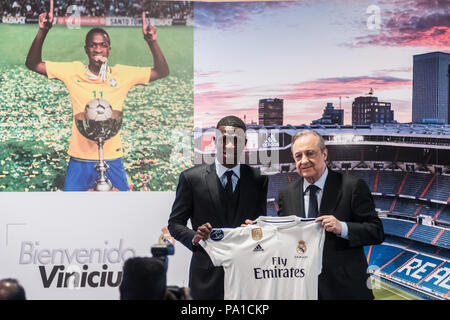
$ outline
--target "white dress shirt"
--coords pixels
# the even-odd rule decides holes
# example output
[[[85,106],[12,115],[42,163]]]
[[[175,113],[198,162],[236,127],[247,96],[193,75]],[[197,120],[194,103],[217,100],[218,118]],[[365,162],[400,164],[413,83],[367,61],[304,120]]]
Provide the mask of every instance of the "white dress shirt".
[[[234,191],[240,178],[240,164],[238,164],[232,168],[231,169],[226,167],[219,163],[217,159],[215,161],[216,173],[223,187],[225,188],[227,182],[227,178],[225,174],[225,172],[229,171],[233,171],[234,174],[232,176],[233,191]]]

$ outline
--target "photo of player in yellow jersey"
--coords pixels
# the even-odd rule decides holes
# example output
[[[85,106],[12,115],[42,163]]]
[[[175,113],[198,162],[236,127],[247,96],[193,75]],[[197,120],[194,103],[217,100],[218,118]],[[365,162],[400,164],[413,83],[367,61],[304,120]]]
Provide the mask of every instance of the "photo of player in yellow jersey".
[[[121,111],[127,109],[126,102],[128,94],[132,89],[132,97],[136,97],[136,92],[133,88],[137,85],[147,86],[150,82],[165,78],[169,75],[169,65],[158,42],[159,38],[156,27],[148,23],[150,19],[142,2],[142,35],[148,48],[148,67],[139,63],[134,67],[133,52],[126,52],[127,61],[120,60],[117,64],[112,53],[117,47],[123,57],[124,49],[119,47],[124,43],[128,46],[130,39],[109,37],[114,33],[123,32],[124,27],[89,27],[89,32],[85,32],[84,51],[88,60],[86,64],[81,61],[67,61],[64,56],[58,57],[48,57],[45,53],[53,38],[45,42],[51,28],[60,17],[54,16],[53,0],[50,0],[48,12],[40,13],[38,20],[39,28],[28,51],[25,64],[28,69],[49,78],[62,81],[70,99],[72,114],[70,136],[66,133],[66,149],[68,156],[63,175],[59,175],[59,183],[53,183],[50,179],[44,180],[36,190],[43,191],[47,190],[84,191],[91,189],[98,175],[94,167],[99,159],[97,144],[81,135],[77,129],[73,117],[84,110],[89,101],[99,98],[106,100],[114,110]],[[144,107],[152,109],[154,105],[145,104],[150,100],[154,102],[157,96],[146,99],[139,94],[144,103],[139,106],[136,122],[131,123],[133,127],[140,126],[137,130],[127,127],[125,117],[124,128],[118,134],[105,142],[104,149],[104,157],[109,167],[107,174],[115,190],[128,191],[131,187],[135,190],[171,190],[176,183],[169,178],[159,177],[153,172],[148,171],[158,166],[162,175],[181,169],[167,170],[168,165],[154,156],[159,153],[167,159],[170,155],[171,147],[168,140],[158,141],[158,145],[162,145],[163,149],[152,148],[152,143],[148,142],[144,148],[139,149],[139,145],[144,145],[143,141],[163,135],[154,134],[149,126],[142,127],[139,117]],[[51,166],[42,166],[31,171],[14,167],[13,163],[15,159],[22,160],[21,156],[12,148],[3,160],[8,169],[5,179],[0,181],[5,191],[33,191],[28,187],[35,187],[31,180],[25,190],[18,189],[11,174],[16,176],[25,173],[28,182],[40,173],[47,174],[46,168]],[[129,136],[137,135],[140,141],[130,141]],[[46,164],[57,162],[52,155],[50,162],[47,155]],[[164,130],[170,139],[170,130],[165,130],[159,125],[158,130]],[[170,90],[165,90],[161,100],[165,99]],[[75,34],[78,30],[71,31],[67,28],[65,33]],[[165,117],[156,109],[150,113],[160,113],[159,117]],[[36,151],[32,157],[36,158],[41,155]],[[59,34],[64,26],[57,26]],[[173,27],[163,26],[164,31]],[[80,31],[87,30],[83,24]],[[166,186],[161,184],[161,180],[167,182]],[[126,22],[132,18],[121,18]],[[127,138],[122,137],[124,129]],[[150,134],[141,133],[147,129]],[[130,104],[136,105],[134,98]],[[159,118],[148,116],[151,120]],[[6,136],[12,136],[12,130]],[[156,105],[158,109],[165,106]],[[193,105],[185,104],[188,108]],[[156,182],[151,183],[152,177]],[[175,178],[177,172],[172,173]]]

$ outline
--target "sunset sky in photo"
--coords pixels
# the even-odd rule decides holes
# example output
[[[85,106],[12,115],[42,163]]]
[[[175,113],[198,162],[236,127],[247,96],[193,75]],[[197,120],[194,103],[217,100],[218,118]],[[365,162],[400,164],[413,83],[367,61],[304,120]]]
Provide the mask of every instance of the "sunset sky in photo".
[[[382,102],[391,102],[395,120],[402,122],[411,122],[413,55],[436,51],[450,52],[450,12],[448,1],[412,0],[305,1],[277,2],[195,3],[194,20],[194,102],[195,126],[204,127],[214,125],[222,116],[232,114],[245,118],[247,123],[258,122],[258,100],[266,98],[284,98],[284,124],[309,124],[313,120],[320,118],[327,102],[332,102],[335,108],[339,108],[339,99],[344,110],[344,124],[351,124],[351,104],[356,97],[366,95],[372,87],[375,95]]]

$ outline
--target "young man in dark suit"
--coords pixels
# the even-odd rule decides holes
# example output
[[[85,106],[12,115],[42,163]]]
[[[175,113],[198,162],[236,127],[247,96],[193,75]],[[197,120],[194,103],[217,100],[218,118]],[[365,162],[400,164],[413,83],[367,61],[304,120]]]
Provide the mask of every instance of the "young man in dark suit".
[[[253,220],[262,215],[266,215],[268,180],[267,176],[262,176],[258,170],[244,164],[239,163],[239,159],[243,152],[247,140],[245,134],[246,126],[242,120],[234,116],[227,116],[219,121],[216,127],[216,155],[214,163],[197,166],[181,173],[175,199],[169,219],[168,226],[171,235],[193,252],[190,266],[189,283],[193,299],[210,300],[224,298],[224,273],[222,267],[214,267],[207,253],[198,244],[200,240],[206,240],[212,228],[239,227],[247,219]],[[191,219],[192,229],[188,228],[186,222]]]
[[[382,243],[384,239],[383,226],[376,213],[373,199],[369,189],[364,181],[355,177],[335,172],[327,168],[326,163],[328,152],[323,139],[317,132],[305,130],[295,134],[292,140],[292,152],[296,165],[296,169],[301,178],[291,183],[279,191],[279,216],[295,215],[308,218],[315,218],[327,231],[324,245],[322,273],[319,277],[319,299],[374,299],[373,294],[368,283],[367,263],[362,246]]]

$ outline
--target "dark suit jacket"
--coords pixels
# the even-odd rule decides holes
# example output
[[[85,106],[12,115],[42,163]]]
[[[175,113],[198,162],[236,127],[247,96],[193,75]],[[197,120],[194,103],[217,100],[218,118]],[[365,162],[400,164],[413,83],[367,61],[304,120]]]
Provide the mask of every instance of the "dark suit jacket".
[[[230,227],[237,227],[244,223],[245,219],[255,219],[262,215],[266,215],[268,178],[261,175],[257,169],[241,164],[239,183],[240,187],[239,202],[235,217],[229,217],[225,208],[221,204],[220,187],[214,164],[197,166],[181,173],[176,193],[176,197],[173,205],[168,224],[170,234],[193,252],[190,267],[189,283],[193,299],[223,299],[224,294],[223,289],[223,267],[214,267],[209,257],[202,247],[192,245],[192,240],[198,227],[208,222],[215,228]],[[191,220],[192,230],[186,226],[189,219]]]
[[[384,236],[382,223],[376,213],[373,199],[369,189],[364,181],[350,175],[344,175],[328,169],[328,175],[324,186],[319,215],[334,215],[338,220],[348,223],[348,240],[339,237],[330,232],[326,232],[323,255],[323,263],[322,272],[319,278],[319,299],[373,299],[372,291],[367,286],[368,275],[366,258],[362,246],[382,243]],[[304,217],[303,178],[291,183],[279,191],[279,216],[294,215]]]

